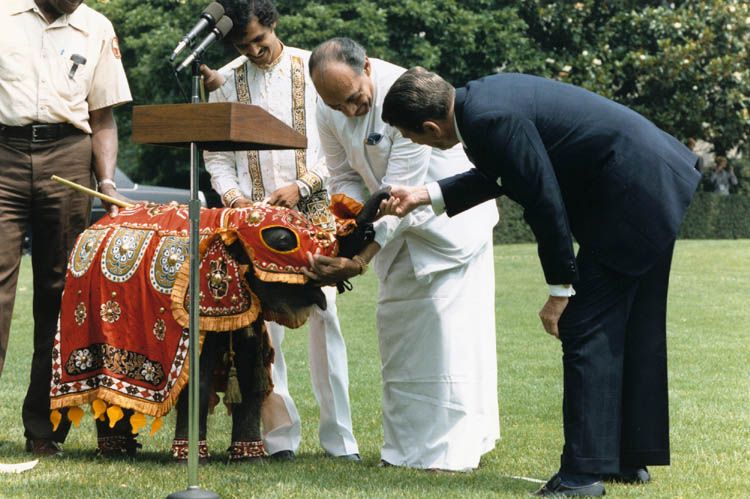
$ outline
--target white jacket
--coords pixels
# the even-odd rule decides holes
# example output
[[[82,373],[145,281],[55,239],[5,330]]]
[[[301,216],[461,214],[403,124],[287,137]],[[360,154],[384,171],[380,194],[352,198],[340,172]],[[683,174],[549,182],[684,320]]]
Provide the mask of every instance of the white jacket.
[[[369,194],[386,185],[420,185],[468,170],[472,165],[460,146],[444,151],[416,144],[403,137],[397,129],[383,122],[381,118],[383,100],[390,86],[406,70],[381,60],[370,58],[372,68],[371,77],[374,83],[373,105],[367,115],[350,118],[328,107],[319,98],[317,116],[321,147],[324,152],[329,173],[328,189],[331,194],[341,192],[362,202]],[[493,201],[489,201],[450,219],[444,214],[436,217],[431,207],[421,207],[402,219],[391,216],[380,219],[375,224],[376,240],[382,247],[373,265],[380,278],[384,278],[401,245],[406,243],[410,252],[415,274],[419,278],[427,278],[431,273],[464,265],[480,252],[488,240],[489,232],[498,220],[497,210]],[[376,145],[365,145],[366,138],[372,133],[382,134],[382,139]]]

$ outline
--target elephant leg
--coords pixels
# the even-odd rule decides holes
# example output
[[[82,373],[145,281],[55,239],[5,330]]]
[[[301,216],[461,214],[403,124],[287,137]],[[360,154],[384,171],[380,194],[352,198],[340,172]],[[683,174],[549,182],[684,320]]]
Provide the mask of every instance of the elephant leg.
[[[96,419],[97,439],[97,455],[103,457],[124,457],[122,456],[134,457],[137,451],[142,445],[136,441],[137,434],[134,434],[130,423],[130,418],[135,412],[130,409],[123,409],[123,418],[117,421],[114,426],[110,427],[110,422],[106,419],[103,421]]]
[[[235,354],[235,363],[242,399],[242,403],[232,405],[232,443],[229,449],[229,462],[258,460],[266,455],[261,438],[260,420],[261,406],[270,385],[269,373],[264,359],[268,356],[264,351],[265,343],[260,336],[265,332],[250,328],[234,332],[232,341]]]
[[[200,393],[199,402],[199,459],[204,462],[209,458],[209,454],[206,440],[208,407],[209,397],[212,379],[212,374],[216,361],[220,337],[216,334],[207,333],[205,337],[202,348],[199,364],[199,389]],[[180,394],[176,407],[176,416],[175,435],[171,449],[172,456],[178,460],[187,460],[188,455],[189,411],[189,384],[195,380],[190,380]]]

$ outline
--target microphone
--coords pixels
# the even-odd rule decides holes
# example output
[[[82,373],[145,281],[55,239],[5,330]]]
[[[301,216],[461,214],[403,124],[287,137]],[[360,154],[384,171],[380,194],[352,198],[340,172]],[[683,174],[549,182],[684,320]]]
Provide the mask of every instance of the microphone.
[[[225,36],[233,27],[233,23],[229,17],[223,16],[216,24],[216,25],[204,39],[182,63],[176,68],[175,72],[178,72],[187,67],[197,58],[199,58],[202,54],[211,44]]]
[[[219,2],[213,2],[205,8],[201,14],[200,19],[190,31],[181,40],[173,51],[169,59],[170,62],[174,61],[178,54],[186,47],[192,44],[195,39],[202,31],[208,27],[213,27],[220,18],[224,15],[225,9]]]

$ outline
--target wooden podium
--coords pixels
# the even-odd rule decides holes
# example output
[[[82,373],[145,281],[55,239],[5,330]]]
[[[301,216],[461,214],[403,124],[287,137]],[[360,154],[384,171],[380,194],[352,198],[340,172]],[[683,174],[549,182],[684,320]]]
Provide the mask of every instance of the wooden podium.
[[[258,106],[238,103],[201,103],[192,104],[143,105],[133,107],[132,130],[132,141],[136,143],[168,146],[189,147],[193,142],[201,149],[212,151],[260,150],[271,149],[303,149],[307,147],[307,138],[293,129]]]

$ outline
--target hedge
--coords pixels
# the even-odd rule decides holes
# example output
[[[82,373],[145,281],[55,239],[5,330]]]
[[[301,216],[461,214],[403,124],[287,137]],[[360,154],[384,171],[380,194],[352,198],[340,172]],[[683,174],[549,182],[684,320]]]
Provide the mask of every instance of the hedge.
[[[711,193],[698,192],[695,196],[684,221],[679,237],[685,239],[729,239],[750,238],[750,196],[738,195],[723,196]],[[500,220],[494,229],[494,244],[528,243],[535,241],[533,234],[523,219],[521,207],[504,196],[497,200]]]

